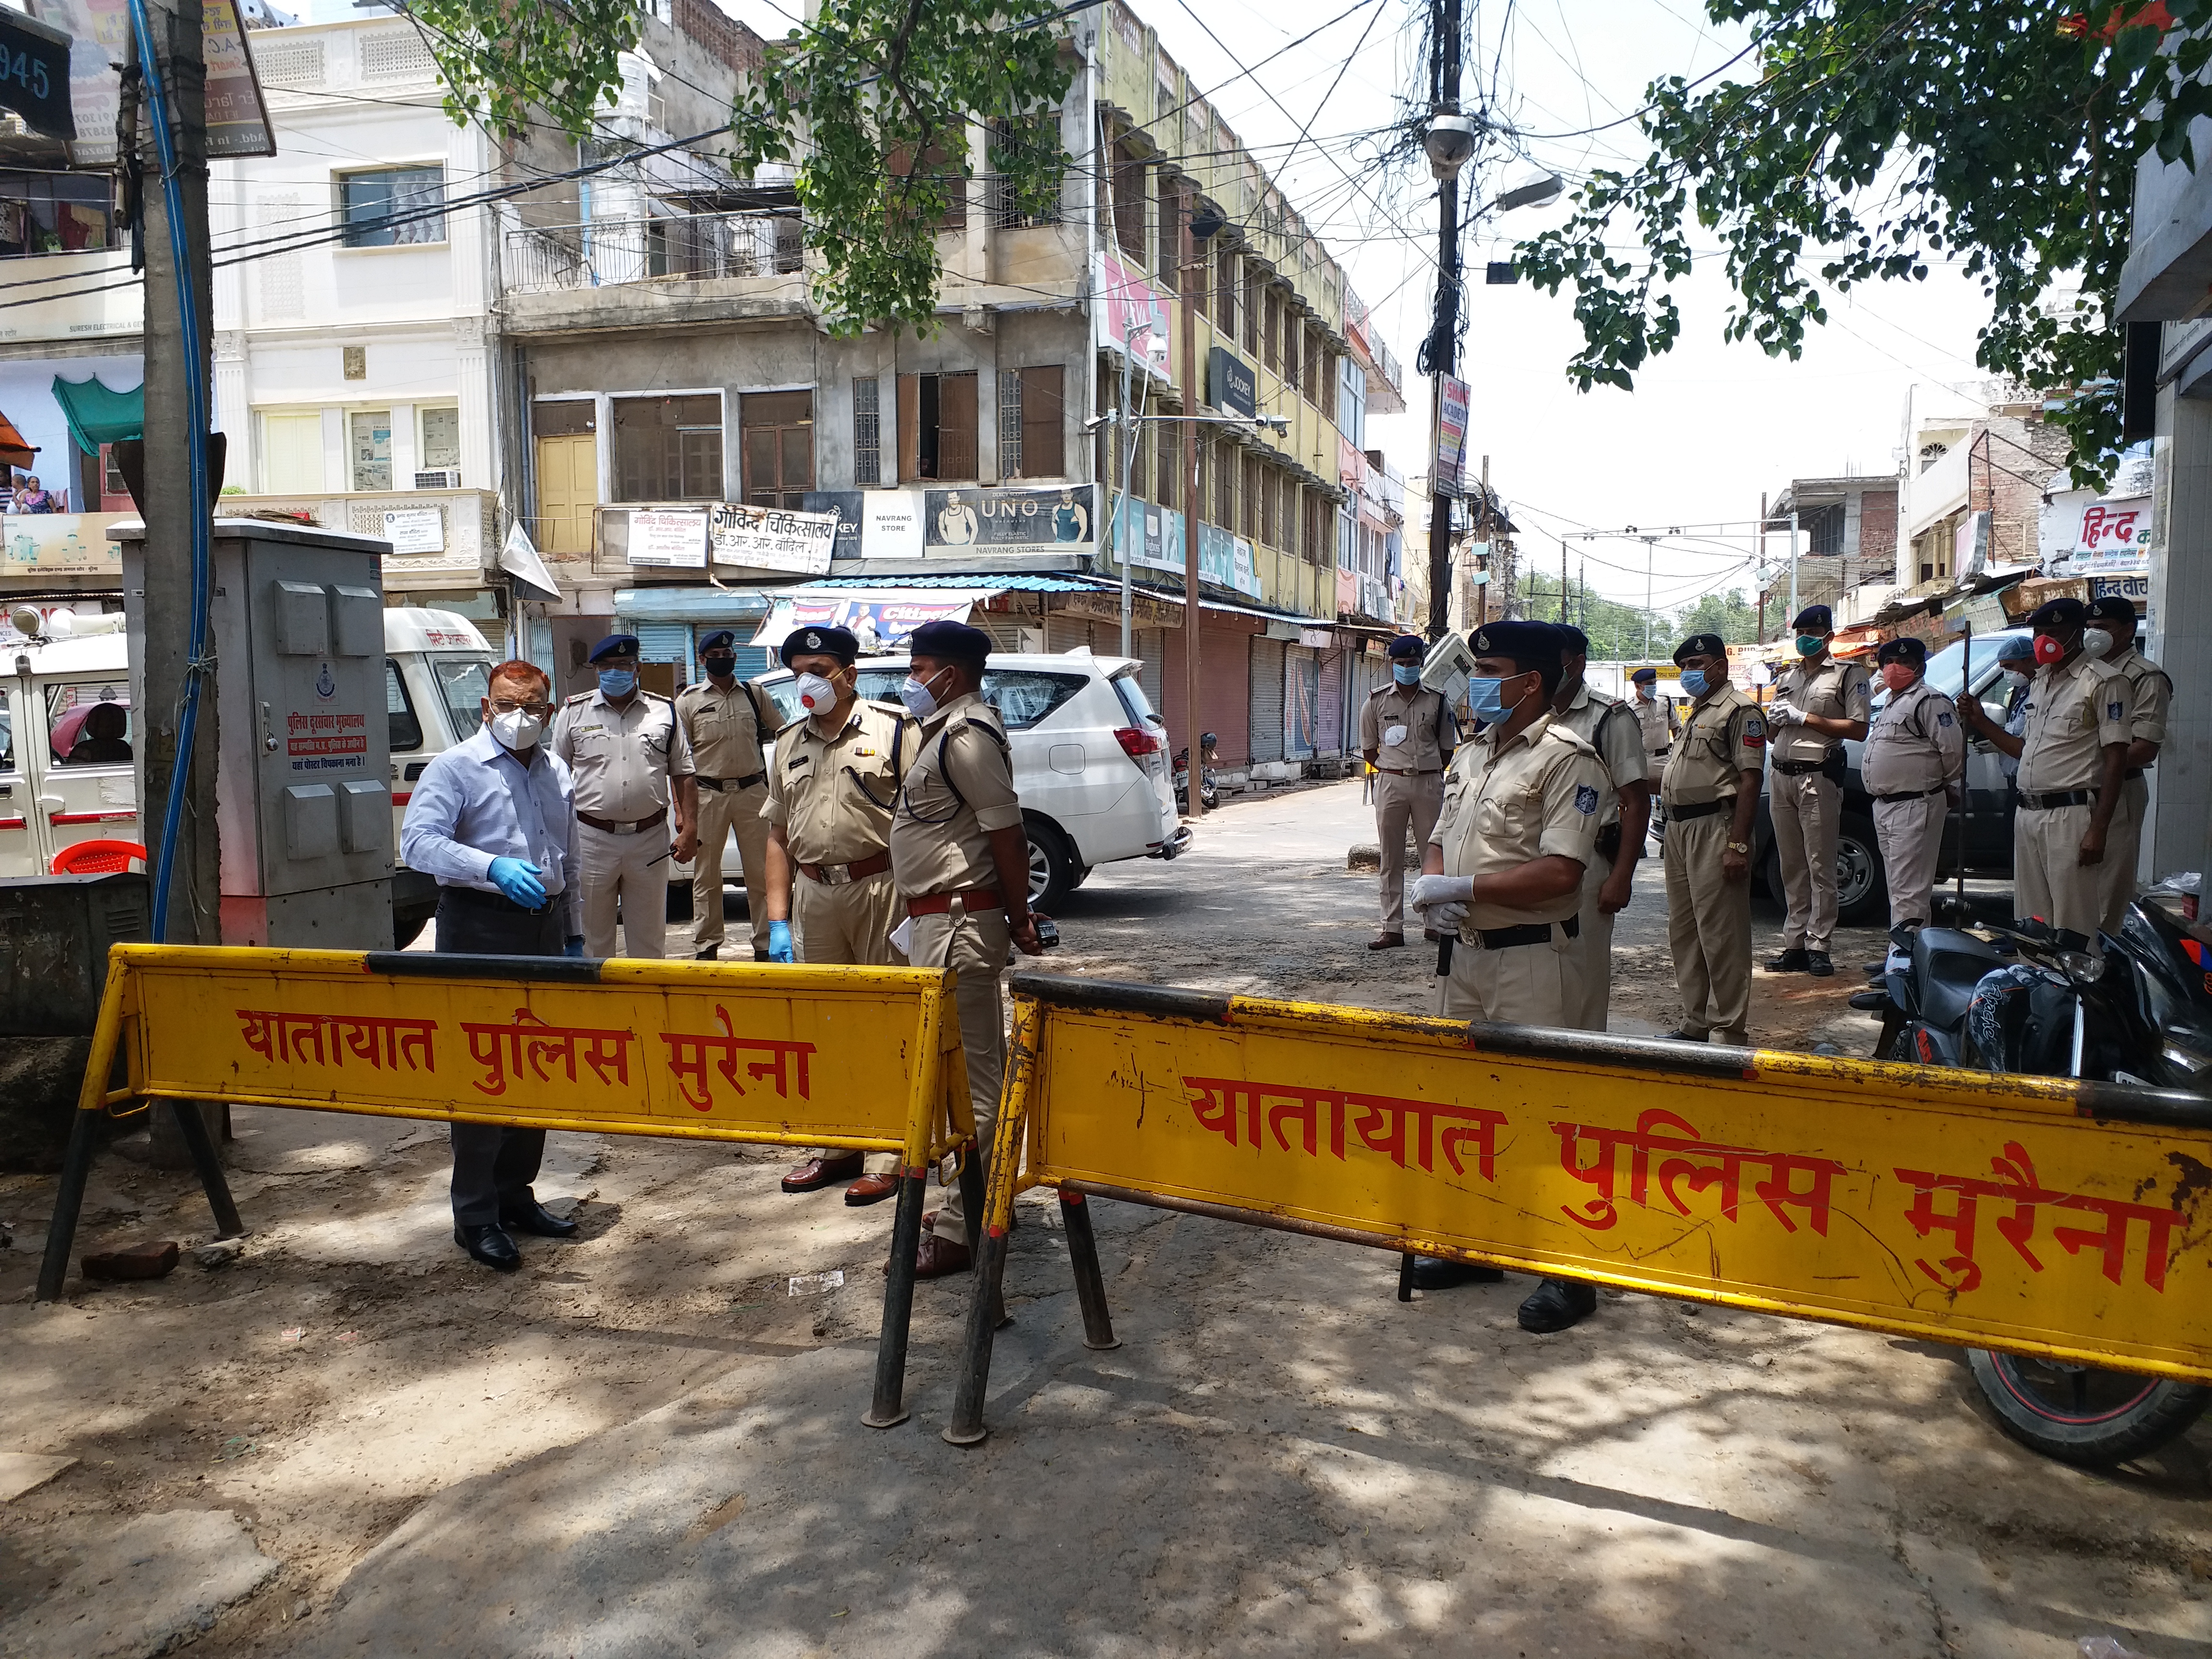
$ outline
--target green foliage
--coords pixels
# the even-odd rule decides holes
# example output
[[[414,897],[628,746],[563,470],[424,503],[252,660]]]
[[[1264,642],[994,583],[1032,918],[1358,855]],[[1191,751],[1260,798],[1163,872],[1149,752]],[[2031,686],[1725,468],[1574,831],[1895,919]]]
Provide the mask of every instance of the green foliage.
[[[1758,39],[1756,77],[1698,91],[1679,76],[1652,82],[1641,122],[1651,150],[1636,171],[1599,170],[1577,192],[1572,220],[1518,250],[1522,268],[1550,293],[1572,283],[1584,343],[1567,371],[1578,386],[1632,386],[1636,371],[1679,338],[1681,319],[1671,289],[1691,271],[1693,232],[1718,234],[1736,296],[1724,333],[1796,359],[1808,328],[1827,320],[1824,293],[1874,281],[1923,281],[1932,261],[1955,260],[1980,282],[1994,308],[1976,360],[1993,373],[2067,400],[2052,418],[2072,437],[2079,481],[2106,476],[2118,449],[2121,333],[2106,321],[2128,249],[2135,158],[2148,149],[2191,164],[2187,124],[2212,109],[2212,89],[2198,74],[2212,57],[2212,0],[2171,0],[2179,46],[2162,55],[2156,27],[2127,24],[2143,0],[2104,0],[2078,9],[2083,27],[2062,27],[2077,6],[1945,6],[1924,0],[1706,0],[1714,21],[1749,24]],[[2051,295],[2077,281],[2080,298],[2052,306]]]
[[[1645,659],[1645,612],[1639,607],[1609,599],[1571,577],[1566,585],[1565,610],[1562,613],[1560,580],[1555,575],[1531,569],[1518,581],[1517,615],[1530,620],[1572,623],[1589,636],[1592,660],[1620,661]],[[1757,637],[1757,612],[1742,591],[1732,590],[1725,594],[1706,594],[1693,605],[1673,612],[1663,609],[1652,613],[1649,632],[1651,659],[1668,659],[1680,640],[1697,632],[1717,632],[1729,644],[1753,642]]]
[[[1758,615],[1754,607],[1741,590],[1729,590],[1726,594],[1705,594],[1697,603],[1677,612],[1663,647],[1656,647],[1659,655],[1670,657],[1674,646],[1683,639],[1696,633],[1717,633],[1728,645],[1754,643],[1758,637]]]
[[[479,121],[498,133],[514,134],[547,116],[580,139],[621,83],[620,57],[640,39],[641,15],[635,0],[414,0],[409,12],[422,30],[447,88],[444,107],[458,125]]]

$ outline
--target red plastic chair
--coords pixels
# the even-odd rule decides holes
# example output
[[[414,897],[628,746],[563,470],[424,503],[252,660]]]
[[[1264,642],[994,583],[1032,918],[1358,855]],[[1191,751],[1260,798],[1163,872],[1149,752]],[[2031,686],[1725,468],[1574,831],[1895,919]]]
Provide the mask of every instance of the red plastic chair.
[[[118,840],[94,839],[77,842],[56,853],[50,864],[50,874],[102,874],[128,872],[134,860],[143,866],[148,860],[147,848],[137,843]]]

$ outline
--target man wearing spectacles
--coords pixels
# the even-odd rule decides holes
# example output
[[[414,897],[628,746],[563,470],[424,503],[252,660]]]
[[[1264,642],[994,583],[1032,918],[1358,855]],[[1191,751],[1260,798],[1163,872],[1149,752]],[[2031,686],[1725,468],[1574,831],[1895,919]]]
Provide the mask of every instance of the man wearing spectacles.
[[[493,668],[480,706],[484,723],[474,735],[432,758],[417,781],[403,821],[400,848],[406,864],[439,881],[435,949],[440,952],[552,957],[583,954],[576,824],[569,769],[542,740],[551,711],[548,676],[528,661],[511,660]],[[559,1239],[574,1235],[578,1224],[545,1212],[532,1190],[543,1152],[544,1132],[457,1121],[451,1126],[453,1165],[451,1189],[457,1243],[472,1259],[505,1273],[521,1265],[511,1231]]]

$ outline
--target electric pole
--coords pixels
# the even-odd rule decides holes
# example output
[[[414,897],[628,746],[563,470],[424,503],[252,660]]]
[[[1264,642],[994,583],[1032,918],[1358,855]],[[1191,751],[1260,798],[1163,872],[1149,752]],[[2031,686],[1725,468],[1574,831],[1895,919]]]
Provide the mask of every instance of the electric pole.
[[[1438,184],[1439,245],[1437,286],[1433,327],[1423,349],[1423,367],[1432,377],[1432,428],[1440,434],[1444,380],[1455,375],[1461,280],[1459,209],[1459,171],[1474,151],[1474,129],[1460,113],[1462,0],[1431,0],[1431,120],[1425,147]],[[1431,459],[1431,510],[1429,552],[1430,609],[1428,632],[1432,641],[1442,638],[1449,628],[1451,572],[1451,500],[1445,493],[1433,447]]]

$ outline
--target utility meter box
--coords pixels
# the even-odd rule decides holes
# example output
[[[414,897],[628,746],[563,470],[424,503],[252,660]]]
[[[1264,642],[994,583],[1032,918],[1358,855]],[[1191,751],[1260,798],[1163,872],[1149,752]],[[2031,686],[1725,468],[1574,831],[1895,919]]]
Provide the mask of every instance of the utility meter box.
[[[1473,674],[1475,659],[1466,635],[1456,630],[1449,632],[1431,647],[1423,664],[1422,684],[1443,694],[1448,708],[1457,710],[1466,704],[1468,682]]]
[[[380,538],[260,520],[217,519],[213,526],[211,634],[216,667],[201,708],[217,720],[217,809],[223,943],[228,945],[365,950],[390,948],[393,856],[381,562],[390,545]],[[121,526],[134,706],[143,708],[145,548],[142,530]],[[163,803],[147,801],[149,839],[158,836]]]

